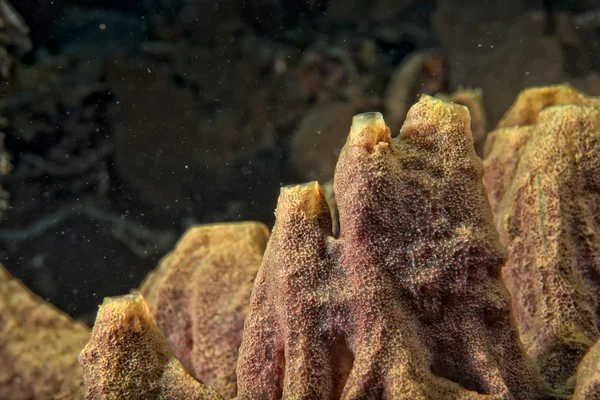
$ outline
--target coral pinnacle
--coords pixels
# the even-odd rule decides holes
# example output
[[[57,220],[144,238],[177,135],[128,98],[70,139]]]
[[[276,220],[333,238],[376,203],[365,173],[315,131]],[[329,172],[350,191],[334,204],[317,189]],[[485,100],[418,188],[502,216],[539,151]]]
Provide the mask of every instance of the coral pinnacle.
[[[508,249],[510,257],[503,271],[504,279],[512,296],[513,310],[521,332],[521,338],[529,354],[536,360],[543,374],[553,386],[560,386],[574,373],[578,363],[586,352],[600,337],[600,268],[597,261],[600,254],[600,174],[600,99],[585,96],[567,85],[527,89],[522,92],[499,124],[499,129],[491,133],[486,146],[485,179],[501,240]]]
[[[481,178],[482,164],[473,151],[468,109],[425,96],[410,110],[398,139],[392,139],[379,113],[357,115],[336,169],[334,184],[340,219],[340,236],[334,239],[329,209],[319,186],[313,183],[283,190],[278,201],[276,223],[266,250],[253,293],[238,363],[238,399],[318,398],[483,399],[492,394],[496,398],[535,399],[547,397],[548,391],[523,349],[510,311],[510,298],[499,273],[506,256],[498,238]]]
[[[176,358],[164,337],[160,333],[144,299],[139,293],[115,298],[106,298],[99,311],[91,339],[79,356],[82,367],[85,381],[87,399],[155,399],[159,400],[182,399],[195,399],[200,400],[223,399],[217,392],[199,382],[189,374]]]

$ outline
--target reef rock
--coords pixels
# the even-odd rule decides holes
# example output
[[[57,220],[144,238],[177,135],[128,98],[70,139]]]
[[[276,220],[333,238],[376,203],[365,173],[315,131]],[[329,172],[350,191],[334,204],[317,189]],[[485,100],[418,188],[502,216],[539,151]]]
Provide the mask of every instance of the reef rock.
[[[482,180],[482,164],[474,153],[467,108],[424,96],[410,110],[399,137],[393,140],[379,112],[357,115],[337,166],[334,181],[340,226],[339,236],[333,237],[331,214],[318,183],[283,188],[278,202],[275,225],[255,284],[238,363],[238,399],[321,398],[469,399],[539,399],[548,397],[548,390],[521,345],[510,308],[510,296],[503,283],[500,270],[507,256],[499,241]]]
[[[19,281],[11,277],[1,264],[0,267],[0,399],[23,400],[47,400],[60,393],[57,398],[82,398],[82,382],[80,369],[77,360],[77,355],[89,339],[89,329],[84,324],[76,322],[66,315],[36,296]]]
[[[242,337],[243,325],[249,309],[249,300],[269,234],[267,227],[260,222],[205,225],[192,228],[181,238],[175,249],[163,259],[157,269],[148,276],[140,288],[148,303],[159,329],[166,338],[180,362],[193,374],[229,398],[236,396],[236,378],[235,369]]]
[[[94,400],[113,399],[145,400],[198,399],[223,399],[217,392],[193,378],[176,358],[168,343],[158,328],[141,294],[133,294],[115,298],[106,298],[98,313],[91,339],[79,356],[79,360],[81,364],[85,381],[86,399]]]
[[[503,270],[504,281],[512,295],[513,309],[526,350],[536,360],[543,374],[553,386],[559,386],[575,373],[576,366],[586,352],[599,339],[600,275],[600,235],[600,99],[587,97],[566,85],[529,89],[521,93],[512,107],[500,122],[497,130],[491,133],[486,144],[485,180],[501,241],[508,249],[510,258]]]

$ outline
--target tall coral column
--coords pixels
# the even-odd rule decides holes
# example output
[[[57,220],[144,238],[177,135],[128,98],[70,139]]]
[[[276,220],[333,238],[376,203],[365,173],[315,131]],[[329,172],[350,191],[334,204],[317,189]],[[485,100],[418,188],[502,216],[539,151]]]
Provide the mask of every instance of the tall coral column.
[[[510,258],[502,273],[513,298],[513,308],[521,333],[521,338],[529,354],[536,359],[543,373],[553,386],[561,386],[575,372],[577,365],[587,351],[600,337],[600,156],[600,100],[583,95],[567,85],[526,89],[520,94],[495,131],[491,133],[486,144],[485,178],[502,243],[509,249]]]
[[[319,185],[314,183],[282,189],[277,208],[277,220],[258,275],[245,328],[238,366],[238,399],[310,398],[315,399],[356,398],[425,399],[477,399],[492,398],[530,399],[547,398],[548,391],[521,346],[510,310],[510,297],[499,274],[506,255],[499,242],[483,185],[481,161],[474,154],[468,109],[424,96],[409,112],[399,137],[393,140],[379,112],[355,115],[351,131],[337,166],[334,187],[339,209],[340,237],[332,237],[330,212]]]

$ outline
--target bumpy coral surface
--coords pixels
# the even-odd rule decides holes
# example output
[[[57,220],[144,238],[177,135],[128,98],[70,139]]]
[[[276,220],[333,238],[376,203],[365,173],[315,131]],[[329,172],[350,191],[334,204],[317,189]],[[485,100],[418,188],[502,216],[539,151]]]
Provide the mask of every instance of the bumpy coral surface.
[[[600,340],[589,350],[577,368],[577,383],[572,400],[596,400],[600,398]]]
[[[485,178],[502,243],[509,249],[510,258],[503,270],[504,279],[513,299],[513,310],[519,326],[522,340],[529,354],[536,359],[544,375],[555,386],[564,383],[575,371],[577,364],[585,353],[599,338],[600,308],[600,235],[600,100],[586,97],[566,85],[525,90],[499,124],[499,129],[491,133],[486,147]]]
[[[336,169],[334,184],[340,223],[339,237],[333,237],[331,215],[319,185],[315,183],[282,189],[277,208],[277,221],[258,274],[238,362],[238,399],[320,398],[455,399],[529,399],[546,398],[548,391],[522,349],[510,310],[510,298],[500,275],[506,255],[498,239],[482,180],[482,164],[474,153],[467,108],[424,97],[410,110],[399,137],[393,140],[379,113],[357,115]]]
[[[155,271],[149,275],[139,290],[147,300],[160,331],[164,334],[179,360],[192,374],[213,387],[226,397],[234,397],[236,393],[236,380],[235,369],[242,337],[243,324],[249,309],[249,301],[256,274],[260,266],[269,233],[265,225],[254,222],[206,225],[192,228],[181,238],[174,251],[165,257]]]
[[[487,119],[483,103],[483,95],[481,89],[475,89],[461,88],[449,95],[439,94],[435,96],[441,99],[459,104],[464,105],[468,108],[471,118],[471,129],[473,137],[473,143],[475,151],[478,156],[482,155],[488,132],[487,127]]]
[[[217,392],[193,378],[177,359],[163,335],[159,331],[146,303],[140,293],[114,298],[107,298],[99,310],[91,339],[79,356],[85,380],[86,398],[91,400],[118,399],[139,400],[208,399],[223,399]]]
[[[89,330],[85,325],[75,322],[69,317],[33,294],[19,281],[11,277],[1,264],[0,267],[0,399],[23,400],[36,400],[49,399],[60,393],[59,398],[81,398],[82,390],[81,374],[77,359],[78,354],[89,339]]]

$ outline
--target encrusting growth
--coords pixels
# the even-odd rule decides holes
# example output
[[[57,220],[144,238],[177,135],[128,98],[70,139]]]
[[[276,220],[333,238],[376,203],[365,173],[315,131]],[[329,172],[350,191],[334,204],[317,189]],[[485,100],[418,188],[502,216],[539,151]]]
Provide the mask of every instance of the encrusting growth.
[[[150,400],[154,399],[159,400],[188,399],[196,400],[223,399],[216,391],[193,378],[177,359],[163,335],[159,331],[144,299],[139,293],[113,298],[106,298],[98,313],[91,339],[79,356],[85,381],[86,399],[102,400],[107,399]]]
[[[490,134],[486,147],[485,180],[501,241],[509,250],[510,258],[503,270],[504,281],[512,295],[513,309],[525,348],[537,362],[544,376],[553,386],[560,387],[574,374],[578,363],[589,348],[599,339],[600,309],[600,164],[600,99],[587,97],[566,85],[527,89],[519,95],[515,103],[499,123],[499,128]]]
[[[548,390],[522,348],[510,310],[510,298],[499,273],[507,255],[498,240],[482,180],[482,166],[473,149],[469,115],[466,107],[445,103],[425,95],[410,110],[399,137],[393,140],[379,112],[357,115],[335,172],[334,184],[340,223],[339,237],[333,237],[330,212],[318,183],[282,188],[276,212],[277,219],[258,274],[245,327],[238,365],[238,399],[320,398],[459,399],[486,399],[490,398],[533,399],[549,398]]]

